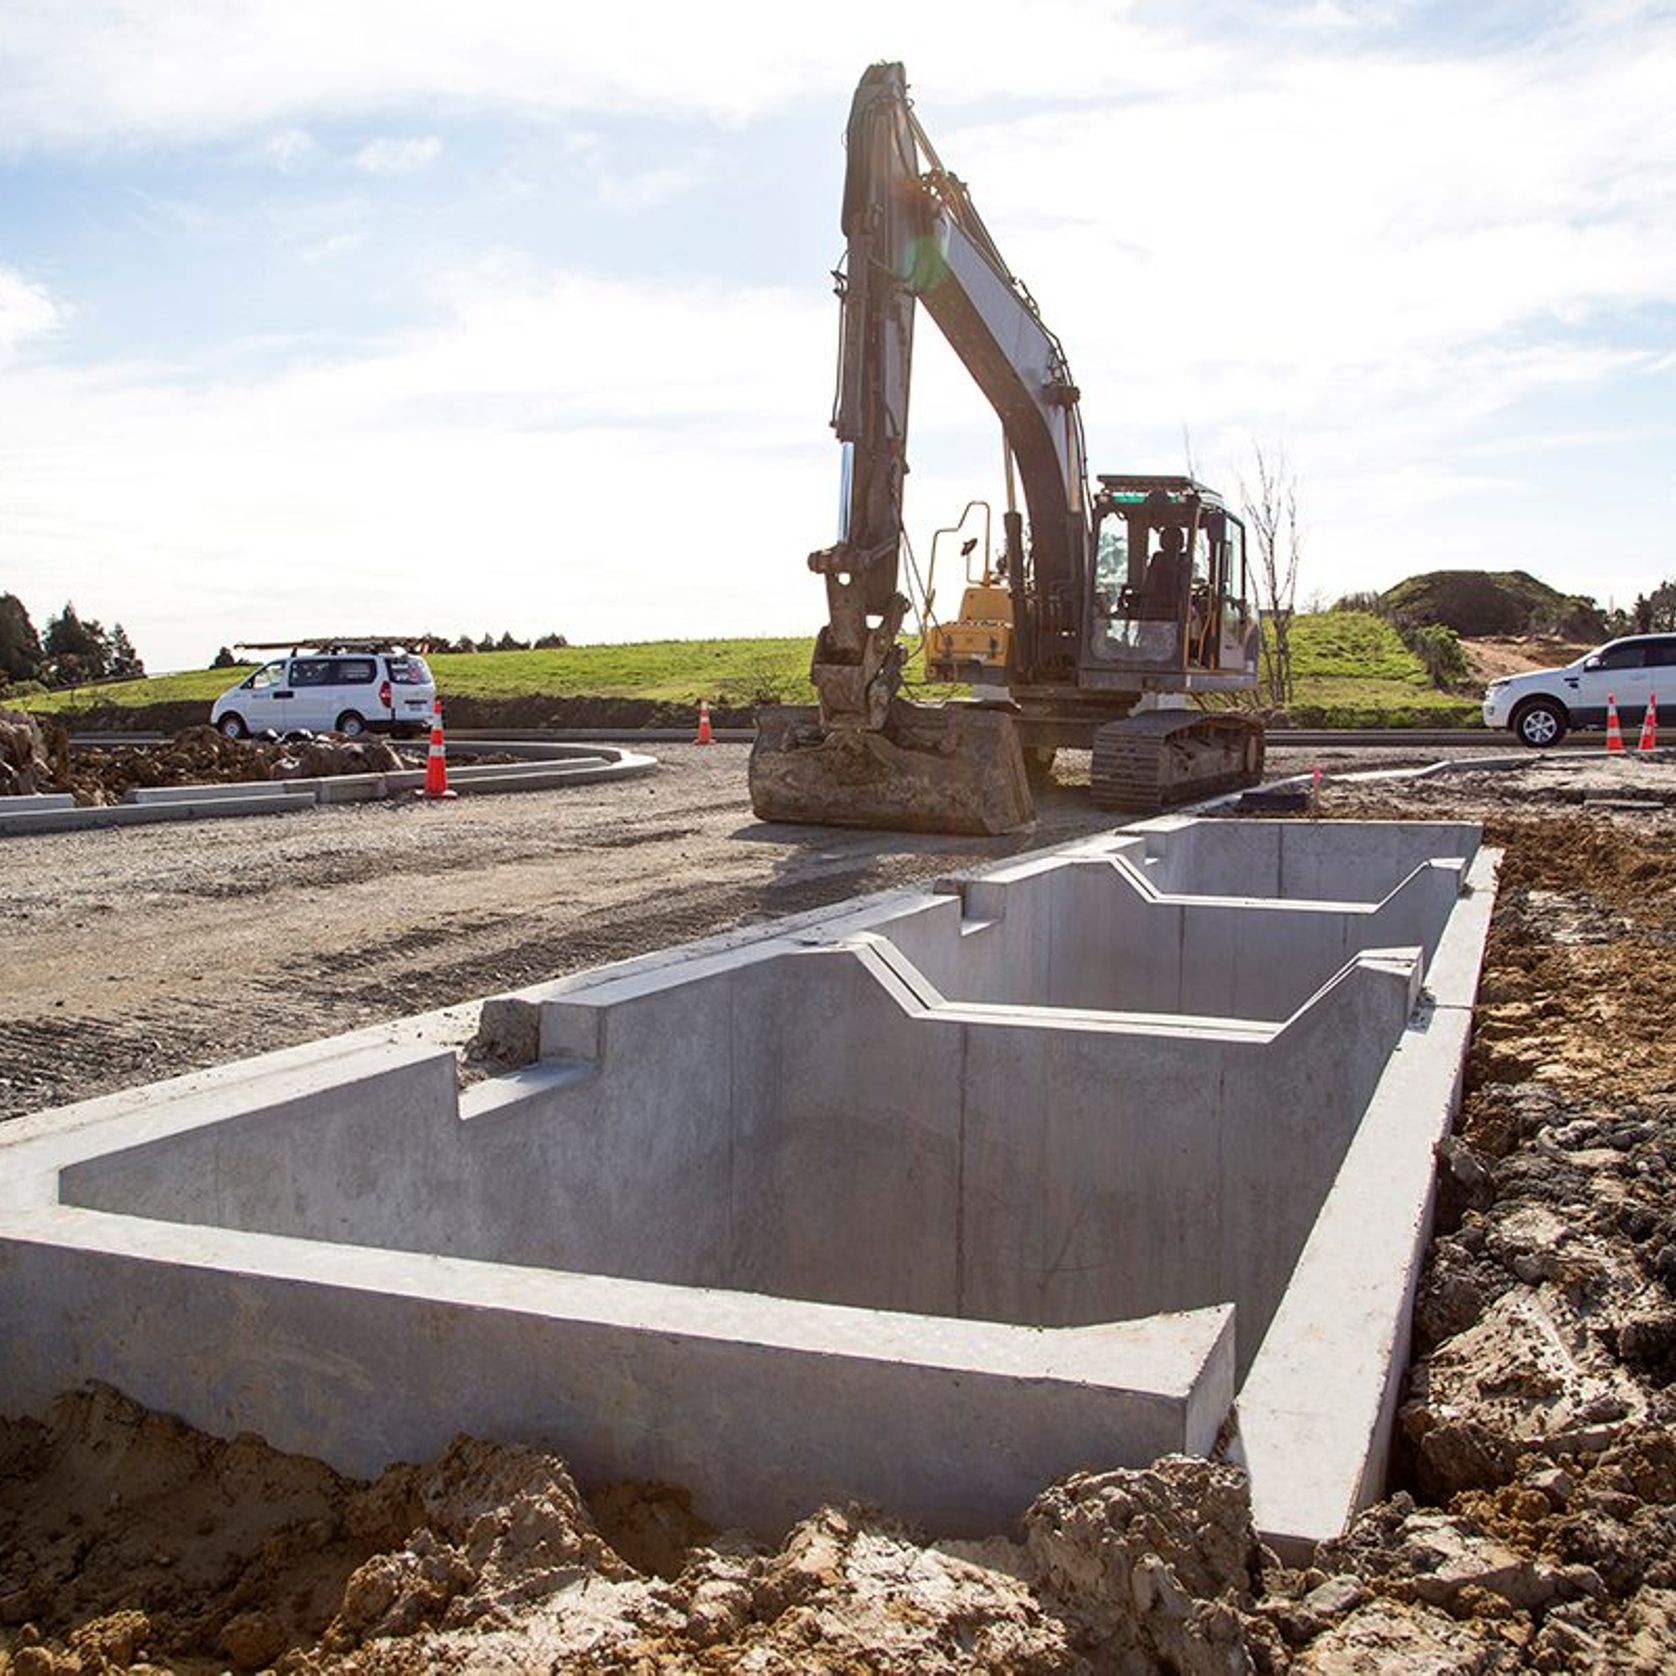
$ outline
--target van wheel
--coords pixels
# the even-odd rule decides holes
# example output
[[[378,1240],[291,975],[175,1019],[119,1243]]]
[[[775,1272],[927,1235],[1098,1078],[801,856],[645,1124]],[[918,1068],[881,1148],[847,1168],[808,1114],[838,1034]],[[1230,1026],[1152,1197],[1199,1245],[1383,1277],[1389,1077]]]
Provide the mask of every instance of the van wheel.
[[[224,737],[234,740],[244,738],[248,732],[243,720],[237,713],[228,713],[222,717],[218,725],[218,730]]]
[[[1560,742],[1567,732],[1568,720],[1562,708],[1552,700],[1540,698],[1528,701],[1517,709],[1512,719],[1512,728],[1517,738],[1525,745],[1537,748],[1550,747]]]
[[[359,736],[366,731],[366,723],[360,713],[351,710],[343,713],[338,717],[334,727],[336,731],[350,738]]]

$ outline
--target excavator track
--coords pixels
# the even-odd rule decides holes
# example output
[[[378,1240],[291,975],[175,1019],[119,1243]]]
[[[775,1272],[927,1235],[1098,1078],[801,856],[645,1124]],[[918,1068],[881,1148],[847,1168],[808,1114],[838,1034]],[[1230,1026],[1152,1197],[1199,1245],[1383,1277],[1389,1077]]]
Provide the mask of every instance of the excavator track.
[[[1256,785],[1261,779],[1264,756],[1264,734],[1260,723],[1233,713],[1175,710],[1146,712],[1101,725],[1094,734],[1090,794],[1097,807],[1148,815],[1221,792]]]

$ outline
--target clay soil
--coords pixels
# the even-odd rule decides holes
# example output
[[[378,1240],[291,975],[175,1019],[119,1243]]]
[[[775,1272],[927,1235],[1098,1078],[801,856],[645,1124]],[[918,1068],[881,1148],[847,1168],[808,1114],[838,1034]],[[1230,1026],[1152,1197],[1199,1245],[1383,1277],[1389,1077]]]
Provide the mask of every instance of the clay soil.
[[[66,1397],[48,1420],[0,1426],[0,1666],[26,1676],[122,1669],[710,1671],[1648,1672],[1676,1667],[1676,762],[1591,761],[1391,783],[1327,782],[1323,815],[1481,818],[1504,859],[1462,1114],[1441,1158],[1438,1221],[1419,1295],[1395,1489],[1304,1571],[1286,1570],[1254,1542],[1240,1474],[1210,1462],[1084,1475],[1046,1491],[1013,1528],[975,1543],[931,1545],[878,1510],[826,1508],[765,1544],[707,1530],[676,1486],[575,1486],[553,1458],[461,1440],[440,1459],[361,1485],[251,1440],[215,1441],[100,1390]],[[336,810],[333,886],[285,817],[210,868],[159,831],[109,879],[70,842],[37,856],[24,886],[45,924],[21,923],[29,978],[7,996],[59,995],[70,1018],[114,1016],[92,1002],[116,951],[141,959],[116,897],[139,904],[135,925],[171,926],[227,984],[243,947],[255,976],[322,985],[320,916],[394,899],[435,936],[401,953],[394,907],[368,982],[395,982],[403,958],[472,993],[997,854],[993,845],[746,831],[721,748],[652,786],[638,818],[626,788],[603,788],[587,812],[537,793],[485,810]],[[150,1018],[172,1066],[352,1022],[369,1001],[358,977],[265,1030],[222,1005],[193,1049],[190,977],[150,964],[133,981],[169,998]],[[49,1094],[103,1087],[111,1071],[50,1068],[74,1043],[71,1027],[26,1062]],[[1078,830],[1081,804],[1067,793],[1035,843]],[[485,873],[446,865],[465,842],[498,858]],[[52,932],[72,947],[56,961],[32,940]],[[426,975],[403,1005],[441,998]],[[192,866],[191,888],[168,889],[169,869]],[[490,880],[505,912],[486,912]]]

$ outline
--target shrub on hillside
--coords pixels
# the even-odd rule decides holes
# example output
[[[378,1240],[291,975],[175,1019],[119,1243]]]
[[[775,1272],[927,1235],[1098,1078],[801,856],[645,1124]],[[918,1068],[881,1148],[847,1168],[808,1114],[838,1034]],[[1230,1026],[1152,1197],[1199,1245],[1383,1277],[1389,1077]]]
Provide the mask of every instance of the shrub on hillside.
[[[1445,690],[1468,679],[1468,669],[1460,638],[1454,629],[1443,625],[1431,624],[1403,631],[1404,641],[1424,665],[1434,684]]]

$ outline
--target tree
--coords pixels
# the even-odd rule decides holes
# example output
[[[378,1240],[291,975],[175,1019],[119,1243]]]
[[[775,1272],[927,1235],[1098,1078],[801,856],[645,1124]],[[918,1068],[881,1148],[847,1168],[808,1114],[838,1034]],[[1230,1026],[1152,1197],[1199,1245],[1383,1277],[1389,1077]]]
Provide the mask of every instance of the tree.
[[[1676,580],[1665,580],[1649,594],[1637,598],[1631,612],[1635,632],[1669,632],[1676,629]]]
[[[110,632],[108,643],[107,675],[113,679],[135,679],[145,676],[144,665],[122,625],[116,622]]]
[[[1294,690],[1289,636],[1303,542],[1299,515],[1297,482],[1282,444],[1265,445],[1252,440],[1254,482],[1248,483],[1243,473],[1238,483],[1250,537],[1261,610],[1264,614],[1263,675],[1271,703],[1288,703]]]
[[[211,668],[224,668],[236,666],[237,660],[230,648],[225,645],[219,648],[210,665]]]
[[[44,661],[44,652],[37,632],[22,601],[11,593],[0,594],[0,684],[39,679]]]
[[[563,635],[555,632],[549,632],[536,639],[533,644],[535,649],[560,649],[568,647],[569,643],[567,638]]]
[[[109,638],[97,620],[81,620],[71,602],[67,602],[60,614],[48,620],[44,644],[47,684],[58,688],[100,679],[108,673],[110,651]]]

